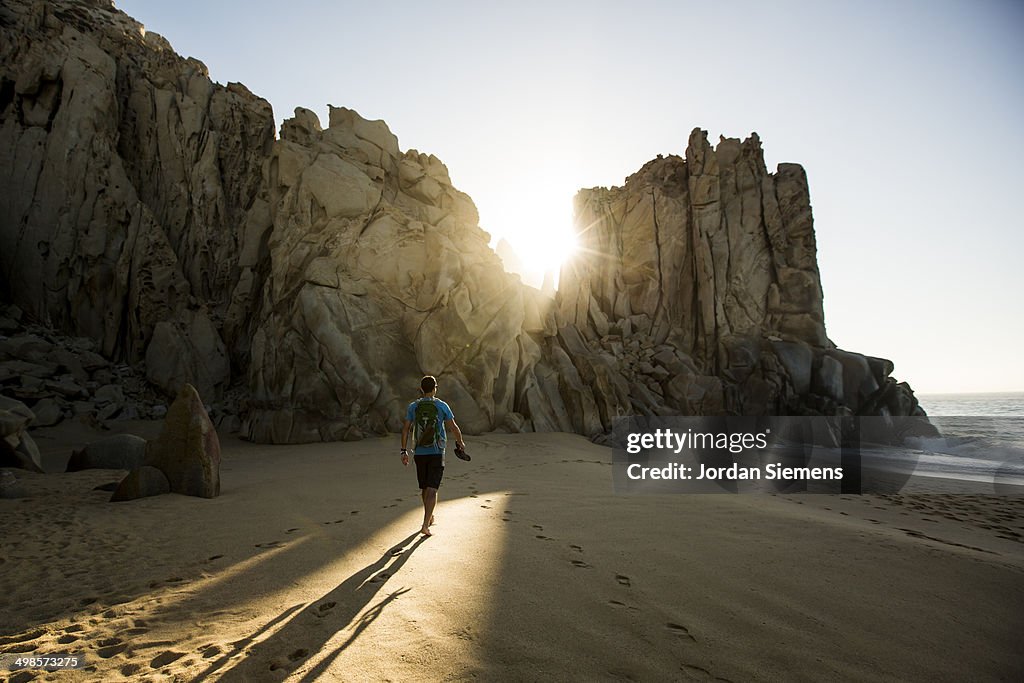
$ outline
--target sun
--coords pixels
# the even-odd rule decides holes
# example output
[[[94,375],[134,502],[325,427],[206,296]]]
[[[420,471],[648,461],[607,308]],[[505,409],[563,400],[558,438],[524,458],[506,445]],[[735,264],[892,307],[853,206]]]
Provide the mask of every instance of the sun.
[[[507,231],[504,235],[496,235],[493,246],[502,260],[506,270],[520,275],[524,283],[542,289],[549,286],[557,289],[561,267],[577,253],[577,242],[575,232],[570,225],[537,226],[528,231],[523,229]]]
[[[536,252],[533,256],[536,266],[546,271],[553,270],[557,273],[565,263],[573,257],[577,250],[577,240],[574,229],[567,227],[552,227],[541,232],[536,238]]]
[[[497,176],[492,182],[477,186],[472,194],[479,210],[481,227],[491,234],[491,245],[502,259],[506,271],[518,273],[524,283],[540,289],[558,286],[558,278],[563,265],[578,253],[577,231],[574,224],[573,199],[579,188],[576,172],[551,165],[534,169],[535,189],[528,197],[510,192],[512,183],[500,182],[501,176]]]

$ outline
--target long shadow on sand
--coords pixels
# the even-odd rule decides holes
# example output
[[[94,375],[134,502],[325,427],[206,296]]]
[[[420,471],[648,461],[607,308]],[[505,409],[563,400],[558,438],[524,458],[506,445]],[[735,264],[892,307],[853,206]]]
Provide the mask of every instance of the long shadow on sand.
[[[390,592],[357,619],[358,615],[369,605],[427,537],[415,533],[405,538],[386,552],[381,558],[355,573],[319,599],[306,605],[293,605],[249,636],[233,643],[232,650],[211,664],[193,680],[199,682],[213,677],[217,680],[258,680],[267,676],[268,672],[292,670],[311,655],[319,651],[340,632],[351,627],[349,636],[303,677],[302,681],[313,681],[379,617],[387,605],[411,589],[401,588]]]

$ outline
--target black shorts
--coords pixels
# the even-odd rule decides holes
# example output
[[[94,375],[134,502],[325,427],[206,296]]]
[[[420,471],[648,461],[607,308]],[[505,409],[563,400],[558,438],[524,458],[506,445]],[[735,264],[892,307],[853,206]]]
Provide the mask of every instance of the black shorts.
[[[439,454],[437,455],[414,455],[414,459],[416,467],[418,483],[420,489],[430,488],[439,489],[444,471],[443,456]]]

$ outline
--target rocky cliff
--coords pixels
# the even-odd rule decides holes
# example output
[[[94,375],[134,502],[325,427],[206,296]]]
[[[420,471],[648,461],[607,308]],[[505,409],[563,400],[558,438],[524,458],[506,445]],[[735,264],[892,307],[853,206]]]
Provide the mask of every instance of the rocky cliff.
[[[366,121],[349,109],[332,107],[326,130],[312,112],[301,109],[282,126],[282,133],[265,168],[263,200],[270,209],[243,242],[245,268],[268,273],[264,287],[238,288],[234,299],[240,317],[255,310],[249,372],[253,406],[245,427],[250,438],[279,442],[350,438],[400,428],[406,403],[417,394],[418,380],[426,371],[440,376],[443,394],[458,410],[460,425],[472,432],[487,431],[503,424],[520,399],[515,389],[539,352],[530,335],[554,330],[553,317],[544,320],[535,295],[503,270],[499,258],[488,246],[489,235],[479,228],[477,212],[470,198],[452,187],[447,168],[434,156],[411,150],[401,152],[396,138],[381,121]]]
[[[178,57],[167,43],[103,1],[5,2],[0,17],[0,295],[40,323],[96,340],[103,356],[144,367],[148,380],[171,396],[187,381],[211,399],[244,386],[245,436],[279,443],[350,438],[399,429],[403,405],[416,394],[418,376],[433,372],[465,430],[566,430],[594,436],[606,432],[617,415],[721,413],[760,414],[909,414],[919,410],[909,387],[890,378],[892,363],[838,350],[826,337],[809,196],[802,168],[787,164],[768,174],[757,137],[711,144],[695,129],[685,154],[652,160],[619,188],[584,190],[575,199],[582,253],[563,269],[559,293],[538,292],[504,271],[469,197],[452,186],[446,166],[434,156],[401,148],[387,125],[332,106],[326,128],[313,112],[299,108],[275,138],[271,107],[239,84],[213,84],[200,61]]]
[[[96,339],[104,356],[138,362],[148,357],[150,379],[172,393],[190,376],[205,395],[218,394],[231,380],[228,350],[221,333],[229,294],[239,279],[240,230],[260,188],[262,167],[275,137],[271,107],[239,84],[215,85],[200,60],[180,58],[165,40],[104,2],[91,2],[5,2],[0,11],[0,283],[2,295],[36,319],[71,334]]]
[[[582,255],[562,270],[558,322],[581,332],[593,354],[620,368],[628,383],[626,410],[647,414],[910,414],[920,411],[908,386],[891,379],[892,362],[839,350],[826,336],[812,214],[805,171],[797,164],[781,164],[774,174],[767,172],[757,134],[744,141],[724,138],[712,148],[703,130],[693,130],[684,157],[670,156],[650,161],[619,188],[583,190],[576,197],[576,218]]]

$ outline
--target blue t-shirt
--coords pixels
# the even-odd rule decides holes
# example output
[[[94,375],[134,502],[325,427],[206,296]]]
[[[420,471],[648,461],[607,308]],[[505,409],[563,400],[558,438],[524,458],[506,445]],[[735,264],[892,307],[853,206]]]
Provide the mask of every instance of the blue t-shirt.
[[[443,455],[446,445],[446,433],[444,423],[447,420],[454,420],[454,416],[448,404],[436,398],[422,398],[409,404],[406,415],[406,419],[410,422],[414,422],[415,418],[415,411],[417,404],[421,401],[431,400],[435,402],[437,408],[438,416],[437,432],[438,438],[438,446],[415,447],[414,455]]]

